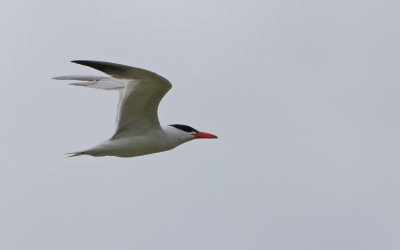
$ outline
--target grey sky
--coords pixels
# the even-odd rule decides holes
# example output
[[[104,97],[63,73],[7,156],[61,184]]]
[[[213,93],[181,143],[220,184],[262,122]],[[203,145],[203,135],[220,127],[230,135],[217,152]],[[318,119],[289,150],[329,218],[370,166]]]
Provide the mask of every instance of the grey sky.
[[[357,250],[400,250],[400,200],[399,113],[400,3],[396,1],[254,1],[21,1],[1,0],[0,14],[2,83],[0,87],[1,136],[0,199],[0,248],[10,250],[158,249],[177,250],[223,249],[326,250],[348,249]],[[69,63],[73,59],[105,60],[150,69],[172,81],[173,87],[161,104],[159,112],[162,124],[181,123],[219,135],[219,140],[193,141],[168,152],[130,159],[82,157],[65,159],[62,153],[83,149],[107,138],[113,133],[117,94],[76,87],[49,78],[69,74],[102,74],[91,69]]]

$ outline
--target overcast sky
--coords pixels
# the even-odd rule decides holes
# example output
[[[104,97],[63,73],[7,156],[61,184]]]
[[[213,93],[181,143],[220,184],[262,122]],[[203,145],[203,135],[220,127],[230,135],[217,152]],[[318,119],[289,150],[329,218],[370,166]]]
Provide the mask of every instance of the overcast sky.
[[[1,57],[0,112],[1,165],[0,170],[0,248],[10,250],[160,250],[265,250],[338,250],[400,250],[400,124],[399,111],[400,5],[398,1],[315,0],[177,1],[43,1],[22,1],[0,0]],[[103,60],[150,69],[169,79],[173,86],[160,105],[159,116],[163,124],[181,123],[218,135],[221,139],[192,141],[171,151],[136,158],[90,157],[65,158],[63,154],[92,146],[112,135],[118,95],[114,93],[70,86],[65,82],[50,80],[53,76],[73,74],[103,74],[92,69],[68,63],[78,59]]]

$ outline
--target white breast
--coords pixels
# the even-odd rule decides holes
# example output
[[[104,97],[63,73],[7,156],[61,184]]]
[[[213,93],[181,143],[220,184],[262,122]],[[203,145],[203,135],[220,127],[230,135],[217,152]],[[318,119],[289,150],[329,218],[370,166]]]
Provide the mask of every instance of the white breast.
[[[154,130],[149,133],[142,135],[129,137],[110,139],[99,145],[93,148],[86,150],[85,153],[86,154],[94,156],[110,156],[127,157],[131,157],[160,152],[172,149],[179,145],[183,143],[191,140],[193,138],[186,137],[182,134],[176,129],[169,126],[165,126],[160,130]]]

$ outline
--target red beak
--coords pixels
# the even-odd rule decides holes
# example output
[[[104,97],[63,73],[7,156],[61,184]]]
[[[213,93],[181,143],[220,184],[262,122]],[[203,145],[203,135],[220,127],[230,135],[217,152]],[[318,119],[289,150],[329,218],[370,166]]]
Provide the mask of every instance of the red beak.
[[[192,135],[194,135],[196,139],[213,139],[218,138],[218,137],[212,134],[204,132],[198,132],[194,134]]]

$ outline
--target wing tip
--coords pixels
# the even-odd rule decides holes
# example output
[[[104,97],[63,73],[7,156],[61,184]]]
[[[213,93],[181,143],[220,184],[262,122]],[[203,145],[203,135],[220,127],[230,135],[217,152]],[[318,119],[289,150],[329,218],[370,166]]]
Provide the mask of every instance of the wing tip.
[[[74,157],[84,155],[87,153],[83,151],[79,151],[81,152],[76,152],[66,153],[64,154],[66,158],[67,157]]]
[[[83,65],[86,65],[88,63],[93,62],[95,61],[87,60],[73,60],[69,62],[79,64]]]
[[[106,73],[111,69],[109,68],[122,67],[120,66],[126,67],[130,67],[128,66],[122,65],[114,63],[107,62],[105,61],[87,60],[73,60],[70,62],[77,64],[89,67],[102,71]]]

